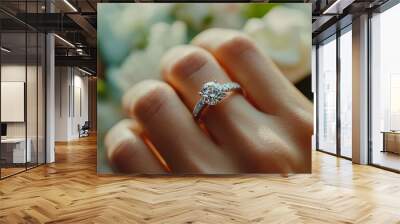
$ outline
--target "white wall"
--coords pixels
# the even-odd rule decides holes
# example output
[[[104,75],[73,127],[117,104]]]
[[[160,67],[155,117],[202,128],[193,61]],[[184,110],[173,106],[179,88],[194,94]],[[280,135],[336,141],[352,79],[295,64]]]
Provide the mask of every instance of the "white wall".
[[[34,74],[36,78],[36,66],[29,66],[25,67],[25,65],[11,64],[1,65],[1,81],[8,82],[26,82],[25,77],[28,71],[28,80],[29,86],[36,86],[36,81],[29,75]],[[28,138],[30,133],[34,132],[29,130],[35,130],[36,135],[36,121],[37,117],[36,113],[32,113],[32,111],[36,111],[36,95],[36,88],[27,88],[27,106],[31,106],[31,108],[27,109],[28,131]],[[25,130],[26,122],[7,122],[7,137],[25,137]],[[0,108],[3,110],[7,110],[7,108]]]
[[[68,109],[69,105],[68,104],[69,97],[68,95],[68,91],[70,81],[70,77],[68,75],[68,67],[56,67],[55,70],[55,114],[54,112],[55,118],[55,141],[64,141],[68,140],[68,118],[69,114]]]
[[[11,64],[7,65],[2,65],[1,68],[1,81],[14,81],[25,82],[26,69],[25,65]],[[25,137],[25,123],[23,122],[13,122],[11,123],[7,123],[7,136],[10,137]],[[1,110],[6,110],[6,108],[1,108]],[[28,66],[28,70],[30,69]]]
[[[56,88],[55,95],[55,123],[56,127],[55,136],[55,141],[67,141],[79,138],[78,125],[83,125],[88,119],[88,78],[81,72],[75,68],[69,67],[56,67],[56,80],[55,84]]]

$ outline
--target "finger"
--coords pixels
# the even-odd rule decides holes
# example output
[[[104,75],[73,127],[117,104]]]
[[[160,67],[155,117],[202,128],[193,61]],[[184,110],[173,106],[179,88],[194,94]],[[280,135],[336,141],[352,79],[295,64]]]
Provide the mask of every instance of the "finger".
[[[174,173],[235,173],[239,172],[237,168],[233,163],[231,158],[221,152],[219,148],[209,139],[195,123],[190,113],[170,86],[163,82],[152,80],[147,80],[137,84],[128,91],[123,100],[125,111],[136,118],[144,129],[146,135],[158,150]]]
[[[228,97],[218,104],[209,108],[207,112],[202,115],[203,120],[207,129],[218,143],[226,149],[224,154],[232,154],[237,160],[249,172],[288,172],[287,163],[275,163],[274,159],[279,156],[279,162],[290,159],[290,154],[287,159],[283,153],[284,149],[272,131],[270,133],[264,132],[262,136],[257,133],[261,123],[262,124],[267,122],[272,124],[264,114],[254,109],[241,94],[236,94]],[[197,93],[203,84],[211,80],[215,80],[222,83],[230,81],[229,77],[225,73],[211,54],[201,48],[190,46],[181,46],[170,50],[162,60],[164,78],[173,85],[183,98],[189,108],[193,108],[196,102],[200,98]]]
[[[193,43],[207,50],[213,54],[231,77],[233,79],[240,83],[242,87],[246,90],[247,96],[259,109],[267,113],[280,116],[285,122],[281,122],[276,129],[285,132],[289,139],[297,145],[306,146],[300,148],[309,163],[309,158],[306,156],[310,154],[309,146],[311,142],[311,135],[313,131],[313,112],[312,103],[301,94],[281,73],[268,56],[262,54],[252,41],[242,33],[233,30],[215,29],[210,29],[200,34],[194,39]],[[293,133],[292,129],[293,125],[304,131]]]
[[[187,45],[185,46],[178,46],[168,51],[162,60],[162,72],[165,80],[178,90],[179,94],[183,97],[185,102],[189,108],[193,108],[200,97],[198,93],[204,83],[211,81],[216,81],[220,83],[232,82],[215,60],[211,54],[200,48],[193,46]],[[243,98],[240,95],[239,98]],[[229,98],[235,98],[234,96]]]
[[[105,138],[105,145],[107,152],[107,157],[110,164],[117,172],[135,174],[133,173],[150,174],[158,174],[165,173],[166,171],[162,164],[147,146],[141,138],[140,135],[140,129],[137,124],[137,123],[129,119],[121,121],[109,130]]]
[[[312,105],[290,82],[287,78],[283,76],[277,67],[270,58],[262,54],[253,41],[243,34],[237,31],[221,29],[210,29],[201,33],[194,39],[193,43],[211,52],[220,63],[228,72],[231,77],[242,85],[254,103],[263,111],[271,114],[275,114],[301,113],[305,110],[312,112]]]
[[[255,136],[251,136],[255,139],[257,139],[254,146],[257,156],[254,157],[254,165],[259,167],[253,167],[253,170],[263,170],[270,173],[281,173],[285,174],[295,172],[302,172],[304,165],[304,161],[301,153],[295,145],[291,144],[291,142],[287,140],[281,132],[277,130],[278,126],[272,123],[261,124]],[[268,148],[264,147],[268,144]]]

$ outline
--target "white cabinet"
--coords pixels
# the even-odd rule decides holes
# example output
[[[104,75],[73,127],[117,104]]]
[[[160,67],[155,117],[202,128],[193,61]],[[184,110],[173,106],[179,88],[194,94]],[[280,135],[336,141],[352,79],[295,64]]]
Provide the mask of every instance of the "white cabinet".
[[[32,155],[31,151],[32,146],[32,142],[30,138],[27,138],[26,144],[27,142],[26,152],[25,149],[25,138],[8,138],[6,139],[2,139],[1,141],[2,147],[5,147],[7,151],[10,151],[12,155],[12,163],[20,163],[31,162],[32,160]]]

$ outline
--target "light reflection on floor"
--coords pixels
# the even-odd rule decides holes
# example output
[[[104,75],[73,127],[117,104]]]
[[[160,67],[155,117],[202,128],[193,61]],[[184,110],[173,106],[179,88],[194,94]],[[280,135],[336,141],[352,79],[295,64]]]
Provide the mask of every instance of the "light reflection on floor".
[[[373,162],[373,164],[375,164],[393,169],[398,170],[400,170],[400,154],[397,154],[389,152],[382,152],[378,150],[377,150],[373,152],[373,158],[372,156]]]

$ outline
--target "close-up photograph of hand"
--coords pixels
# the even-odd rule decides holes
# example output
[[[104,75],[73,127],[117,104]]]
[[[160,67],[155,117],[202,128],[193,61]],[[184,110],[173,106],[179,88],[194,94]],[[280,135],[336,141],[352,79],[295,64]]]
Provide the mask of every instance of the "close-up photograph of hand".
[[[170,3],[166,4],[102,4],[99,10],[99,24],[100,69],[105,75],[98,80],[99,141],[98,146],[98,174],[176,174],[180,175],[201,174],[216,174],[271,173],[278,174],[311,173],[311,149],[314,123],[311,87],[311,42],[309,16],[310,8],[305,4],[245,4],[239,3],[207,4]],[[280,24],[284,18],[291,18]]]
[[[265,173],[306,173],[311,171],[311,138],[313,126],[312,103],[302,95],[269,58],[261,52],[253,41],[238,31],[223,29],[210,29],[204,31],[195,37],[191,44],[173,47],[162,58],[161,62],[163,80],[144,80],[134,85],[124,94],[122,106],[128,118],[121,121],[109,130],[105,138],[107,157],[113,168],[122,173],[145,173],[210,174]],[[208,104],[196,120],[192,112],[198,102],[207,97],[211,98],[203,104]],[[200,96],[199,91],[209,82],[215,83],[215,87],[207,92],[208,96]],[[232,83],[239,84],[241,91],[224,91],[222,85]],[[218,98],[219,91],[226,94],[217,102],[209,102]]]

